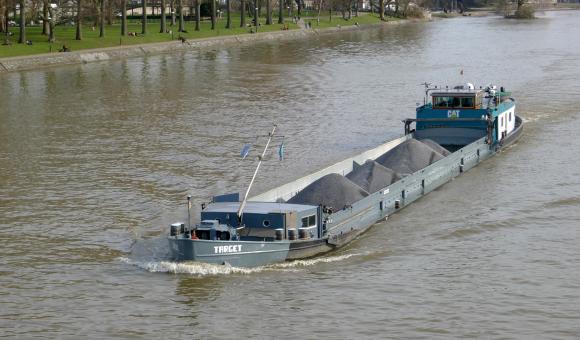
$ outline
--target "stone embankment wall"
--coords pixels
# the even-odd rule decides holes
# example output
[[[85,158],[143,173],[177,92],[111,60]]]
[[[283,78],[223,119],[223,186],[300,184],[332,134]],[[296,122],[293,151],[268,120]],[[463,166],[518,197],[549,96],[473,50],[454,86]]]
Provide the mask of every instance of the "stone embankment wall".
[[[338,27],[319,29],[305,29],[262,33],[189,40],[184,43],[177,41],[137,45],[130,45],[93,50],[85,50],[74,52],[42,54],[29,56],[6,58],[0,58],[0,73],[34,69],[59,65],[69,65],[136,57],[181,51],[200,49],[202,48],[244,44],[255,42],[292,40],[311,37],[338,32],[376,28],[388,24],[397,24],[404,21],[394,21],[370,25]]]

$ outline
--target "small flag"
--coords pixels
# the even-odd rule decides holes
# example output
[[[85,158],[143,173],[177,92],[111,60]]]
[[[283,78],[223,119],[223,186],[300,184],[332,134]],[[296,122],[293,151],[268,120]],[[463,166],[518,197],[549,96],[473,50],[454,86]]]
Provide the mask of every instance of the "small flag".
[[[251,148],[251,144],[245,144],[242,149],[240,154],[243,160],[244,159],[248,156]]]
[[[284,153],[285,149],[284,142],[282,142],[279,147],[278,152],[279,158],[281,162],[284,158]]]

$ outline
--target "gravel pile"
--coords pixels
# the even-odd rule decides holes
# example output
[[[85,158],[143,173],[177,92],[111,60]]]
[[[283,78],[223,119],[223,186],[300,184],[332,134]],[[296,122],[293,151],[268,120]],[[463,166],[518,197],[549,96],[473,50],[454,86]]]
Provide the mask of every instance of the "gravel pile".
[[[444,156],[446,157],[447,156],[451,154],[451,152],[446,149],[436,142],[430,139],[422,139],[421,142],[431,147],[434,151],[438,152]]]
[[[409,139],[377,158],[375,161],[385,167],[393,170],[403,176],[411,174],[445,157],[438,152],[434,151],[431,147],[415,139]]]
[[[348,179],[338,174],[328,174],[309,185],[293,197],[287,201],[288,203],[314,205],[323,205],[338,210],[342,209],[346,206],[351,204],[369,195],[369,193]]]
[[[378,163],[372,160],[367,160],[363,165],[359,166],[350,173],[345,176],[347,178],[365,190],[370,193],[374,193],[400,179],[401,178],[397,173],[390,169],[385,167]]]

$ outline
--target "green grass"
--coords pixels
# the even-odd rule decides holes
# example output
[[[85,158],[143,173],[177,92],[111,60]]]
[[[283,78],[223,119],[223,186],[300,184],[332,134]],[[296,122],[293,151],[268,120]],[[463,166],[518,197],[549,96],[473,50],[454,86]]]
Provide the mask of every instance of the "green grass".
[[[30,55],[53,52],[58,54],[58,49],[65,45],[73,51],[118,46],[163,42],[177,40],[180,35],[189,40],[194,39],[234,35],[249,34],[251,29],[247,27],[240,28],[240,17],[232,17],[232,29],[225,29],[226,22],[224,18],[218,20],[216,29],[211,31],[211,21],[202,21],[198,33],[194,29],[195,22],[186,22],[185,29],[187,33],[176,32],[176,27],[171,27],[168,20],[167,29],[173,30],[173,35],[168,33],[158,33],[160,29],[159,21],[153,22],[148,22],[148,33],[145,35],[121,37],[120,32],[121,28],[120,24],[105,27],[105,37],[99,39],[99,31],[98,27],[93,31],[89,23],[83,24],[83,40],[79,41],[75,40],[76,32],[76,26],[55,26],[55,42],[51,45],[48,41],[48,37],[43,35],[41,26],[26,27],[26,39],[32,41],[33,45],[17,44],[19,27],[10,27],[14,35],[10,37],[11,45],[0,45],[0,58]],[[278,18],[274,18],[275,24],[265,26],[265,18],[262,18],[258,32],[278,31],[282,30],[282,25],[276,23]],[[131,21],[128,25],[128,32],[141,32],[141,23]],[[291,20],[286,20],[289,29],[296,29],[297,25],[293,24]],[[251,23],[251,18],[247,18],[246,24]],[[0,42],[4,42],[4,37],[0,35]]]
[[[313,29],[319,29],[331,27],[344,26],[351,26],[357,23],[360,25],[366,25],[380,23],[381,21],[378,14],[364,13],[359,13],[359,17],[355,17],[354,14],[350,20],[344,19],[342,18],[342,14],[339,12],[333,12],[332,20],[330,20],[329,12],[322,12],[320,18],[320,22],[317,22],[316,13],[311,13],[312,17],[304,17],[303,19],[306,23],[310,22]],[[390,17],[385,17],[385,21],[392,21],[399,20],[401,19]]]
[[[31,55],[51,52],[56,54],[64,44],[73,51],[111,47],[123,45],[130,45],[163,42],[175,40],[181,35],[188,40],[233,35],[249,34],[252,28],[247,27],[241,28],[239,14],[234,14],[232,18],[232,29],[225,29],[225,18],[219,19],[215,30],[211,30],[211,22],[207,20],[202,21],[199,33],[194,30],[194,22],[188,21],[185,25],[186,33],[179,33],[167,23],[167,29],[173,30],[173,35],[168,33],[158,33],[160,28],[159,20],[148,22],[148,33],[144,35],[120,37],[120,23],[105,27],[105,37],[100,39],[98,26],[93,32],[91,23],[84,23],[83,28],[83,40],[79,41],[75,40],[76,26],[61,25],[55,27],[55,41],[52,45],[48,41],[48,37],[41,34],[42,30],[41,26],[26,27],[26,38],[32,41],[33,45],[17,44],[19,27],[10,27],[14,35],[9,37],[11,45],[0,45],[0,58]],[[350,26],[355,24],[364,25],[373,24],[381,22],[377,14],[360,13],[358,17],[353,16],[351,20],[342,19],[340,12],[333,12],[332,21],[327,13],[321,13],[320,22],[316,20],[316,12],[305,12],[303,16],[303,21],[312,23],[312,28],[317,29],[341,26]],[[260,19],[261,25],[257,32],[281,31],[283,25],[277,24],[277,16],[274,16],[272,25],[265,25],[265,18]],[[128,22],[128,32],[141,32],[141,25],[139,21]],[[298,29],[297,25],[292,23],[292,18],[284,18],[289,29]],[[251,18],[246,18],[246,24],[251,23]],[[388,17],[388,21],[400,19]],[[0,35],[0,42],[4,42],[4,37]]]

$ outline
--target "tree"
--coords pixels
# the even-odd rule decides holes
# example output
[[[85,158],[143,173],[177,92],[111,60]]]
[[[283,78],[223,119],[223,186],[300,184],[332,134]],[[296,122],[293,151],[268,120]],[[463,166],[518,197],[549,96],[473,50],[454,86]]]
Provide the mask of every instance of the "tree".
[[[384,0],[379,0],[379,8],[380,20],[385,20],[385,7]]]
[[[121,31],[121,35],[126,37],[127,33],[127,0],[122,0],[121,6],[122,8],[122,14]]]
[[[201,0],[195,0],[196,9],[195,18],[195,29],[196,31],[200,31],[200,21],[201,15],[200,17],[201,5]]]
[[[184,26],[183,6],[182,0],[178,0],[179,21],[179,23],[178,32],[183,32],[185,31]]]
[[[165,13],[166,7],[166,0],[161,0],[161,10],[160,29],[160,33],[165,33],[166,31],[166,11]]]
[[[211,2],[211,30],[215,30],[216,26],[216,0],[210,0]]]
[[[43,18],[42,16],[43,26],[42,35],[48,35],[49,33],[49,19],[48,21],[49,13],[49,9],[48,11],[49,4],[48,0],[43,0]]]
[[[49,5],[47,9],[48,9],[49,15],[49,23],[48,40],[51,44],[52,43],[55,41],[54,31],[55,21],[55,17],[54,12],[52,6]]]
[[[246,5],[245,0],[241,0],[240,3],[240,27],[245,27],[246,25],[245,20],[246,12],[245,14]]]
[[[284,6],[284,1],[282,0],[278,0],[279,5],[278,20],[278,24],[284,24],[284,18],[283,14]]]
[[[301,15],[301,10],[303,6],[303,1],[301,0],[295,0],[295,1],[297,5],[297,15],[300,19]]]
[[[226,29],[230,29],[231,27],[231,0],[226,0],[226,12],[227,18],[226,25]]]
[[[26,42],[25,15],[26,11],[25,6],[25,0],[20,0],[20,12],[19,10],[20,18],[20,27],[19,38],[18,43],[22,43],[21,44]]]
[[[77,19],[76,28],[76,35],[75,39],[78,40],[82,40],[82,0],[77,0],[77,16],[76,21]]]
[[[142,4],[142,34],[146,34],[147,32],[147,1],[145,0],[141,0]]]
[[[104,29],[105,19],[105,0],[100,0],[99,20],[99,37],[104,37],[105,33]]]
[[[271,25],[272,23],[272,15],[271,0],[266,0],[266,9],[267,13],[266,18],[266,25]]]

